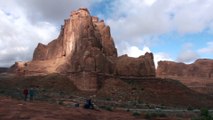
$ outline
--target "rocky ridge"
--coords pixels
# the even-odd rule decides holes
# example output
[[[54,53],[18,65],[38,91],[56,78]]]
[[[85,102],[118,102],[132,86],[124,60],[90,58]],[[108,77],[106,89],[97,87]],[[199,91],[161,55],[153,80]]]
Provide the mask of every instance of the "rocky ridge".
[[[157,76],[157,77],[166,78],[170,78],[179,80],[186,85],[191,88],[201,92],[210,93],[212,94],[213,92],[213,60],[207,59],[199,59],[194,62],[195,63],[190,64],[178,63],[170,61],[161,61],[158,63],[158,67],[156,72]]]

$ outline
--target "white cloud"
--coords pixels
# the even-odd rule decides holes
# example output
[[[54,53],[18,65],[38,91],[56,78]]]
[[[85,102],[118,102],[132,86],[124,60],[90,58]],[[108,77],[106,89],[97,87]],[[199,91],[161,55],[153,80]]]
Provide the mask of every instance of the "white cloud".
[[[55,26],[50,23],[46,22],[38,22],[33,24],[28,20],[24,14],[20,12],[7,14],[8,13],[0,9],[0,44],[0,59],[0,66],[4,66],[6,67],[10,66],[16,61],[30,60],[32,56],[34,48],[35,48],[39,41],[40,42],[46,43],[48,42],[54,38],[55,38],[58,33]]]
[[[156,2],[156,0],[144,0],[144,2],[145,4],[150,6]]]
[[[117,0],[112,7],[112,13],[106,21],[111,27],[114,39],[120,41],[126,41],[130,42],[138,40],[139,41],[143,41],[143,37],[148,36],[152,36],[161,34],[165,33],[169,31],[171,26],[170,20],[170,16],[168,16],[167,11],[167,4],[162,5],[164,4],[163,3],[158,1],[154,2],[153,2],[151,6],[146,3],[148,1],[141,2],[141,0],[128,0],[130,1]]]
[[[213,1],[211,0],[202,1],[200,0],[194,0],[186,1],[180,0],[180,3],[179,1],[177,5],[173,4],[171,11],[173,11],[174,17],[174,23],[173,23],[178,32],[183,34],[190,33],[195,33],[203,31],[205,29],[209,28],[209,25],[212,21],[213,23],[213,15],[208,13],[213,10]]]
[[[67,18],[67,17],[71,11],[78,9],[80,7],[85,7],[89,8],[92,4],[94,4],[101,1],[99,0],[94,1],[92,0],[55,0],[54,2],[51,0],[26,0],[28,1],[20,0],[16,0],[18,5],[24,8],[25,11],[28,18],[32,21],[38,21],[43,20],[53,22],[60,24],[62,21],[63,23],[63,19]]]
[[[144,45],[143,49],[141,49],[136,46],[127,46],[129,45],[125,46],[128,47],[124,50],[123,50],[122,54],[127,54],[128,56],[137,58],[138,57],[145,54],[147,52],[149,52],[150,54],[151,51],[149,47],[145,46]],[[154,53],[154,62],[156,67],[158,66],[158,62],[162,60],[167,60],[172,61],[173,59],[166,53],[160,52],[156,52],[158,53]]]
[[[109,10],[111,11],[106,20],[111,27],[112,33],[116,43],[119,43],[123,41],[128,42],[128,44],[132,44],[136,41],[140,41],[141,44],[143,44],[147,41],[144,41],[144,37],[148,37],[152,38],[166,33],[175,31],[181,34],[185,34],[198,33],[208,29],[213,31],[213,14],[207,14],[211,11],[213,11],[213,0],[207,0],[204,1],[200,0],[143,0],[131,0],[125,1],[121,0],[117,0],[112,2]],[[154,44],[156,42],[151,42]],[[149,40],[152,41],[152,39]]]
[[[141,50],[136,46],[130,46],[126,48],[122,53],[124,54],[128,54],[128,56],[133,57],[138,57],[145,54],[147,52],[151,52],[149,48],[145,46],[144,46],[142,50]]]
[[[195,33],[200,32],[207,28],[211,28],[209,24],[213,24],[213,14],[207,14],[211,11],[213,11],[213,0],[204,0],[206,1],[198,0],[160,0],[129,0],[128,2],[121,0],[116,0],[112,6],[112,15],[109,17],[108,22],[112,27],[116,34],[120,32],[121,35],[125,35],[122,37],[115,37],[118,38],[130,40],[138,36],[162,34],[171,31],[177,30],[180,34]]]
[[[202,54],[213,54],[213,41],[207,43],[207,47],[199,49],[198,52]]]
[[[154,53],[154,58],[155,66],[157,67],[158,66],[158,62],[161,61],[167,60],[168,61],[173,61],[173,60],[170,56],[169,54],[161,52],[156,52],[158,53]]]
[[[189,63],[193,62],[197,59],[199,58],[199,54],[195,51],[193,49],[193,44],[189,43],[185,43],[182,48],[177,58],[177,61],[180,62]]]

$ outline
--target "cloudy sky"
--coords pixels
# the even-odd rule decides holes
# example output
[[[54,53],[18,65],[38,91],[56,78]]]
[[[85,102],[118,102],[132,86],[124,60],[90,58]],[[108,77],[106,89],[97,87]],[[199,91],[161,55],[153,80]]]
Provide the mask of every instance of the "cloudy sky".
[[[116,44],[119,55],[126,54],[133,57],[138,57],[146,52],[154,52],[155,62],[162,60],[171,60],[181,62],[190,63],[199,58],[213,58],[213,0],[127,0],[49,0],[0,0],[0,67],[6,67],[10,66],[16,61],[28,61],[32,59],[33,51],[39,42],[46,44],[58,36],[60,27],[63,23],[63,20],[69,17],[70,11],[78,9],[80,7],[87,7],[92,15],[97,16],[105,21],[111,28],[111,32]]]

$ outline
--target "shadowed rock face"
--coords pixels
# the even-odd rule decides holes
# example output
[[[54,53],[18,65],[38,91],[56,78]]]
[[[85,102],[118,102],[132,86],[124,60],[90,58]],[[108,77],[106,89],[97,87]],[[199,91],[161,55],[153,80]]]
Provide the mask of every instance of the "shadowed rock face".
[[[105,25],[104,21],[90,15],[89,11],[85,8],[80,8],[80,9],[71,13],[70,18],[65,20],[58,38],[46,45],[39,43],[34,52],[32,61],[25,63],[24,70],[26,75],[44,74],[55,73],[62,73],[70,76],[70,79],[73,80],[77,87],[82,90],[96,90],[99,86],[100,76],[99,78],[98,74],[106,75],[116,75],[121,76],[125,75],[130,76],[138,76],[142,77],[147,76],[155,76],[155,71],[153,59],[153,55],[148,53],[144,56],[137,58],[121,57],[117,58],[117,51],[115,47],[113,39],[112,39],[109,26]]]
[[[179,80],[191,88],[201,92],[210,93],[212,94],[213,92],[212,86],[213,84],[213,60],[207,59],[198,59],[193,63],[191,64],[177,63],[169,61],[161,61],[158,63],[158,67],[156,73],[158,77],[178,79]]]

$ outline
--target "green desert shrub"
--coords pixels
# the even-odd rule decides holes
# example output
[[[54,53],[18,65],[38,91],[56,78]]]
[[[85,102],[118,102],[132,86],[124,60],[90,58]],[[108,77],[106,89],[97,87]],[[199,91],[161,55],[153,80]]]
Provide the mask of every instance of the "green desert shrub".
[[[187,110],[190,111],[194,110],[193,109],[193,107],[189,106],[188,106]]]
[[[206,108],[202,108],[200,111],[200,116],[196,118],[191,119],[194,120],[213,120],[213,118],[211,114],[210,116],[209,110]]]
[[[65,103],[61,100],[59,101],[58,102],[59,105],[63,105]]]
[[[142,114],[140,112],[136,111],[135,111],[131,114],[134,116],[140,116]]]
[[[158,117],[166,117],[168,116],[164,113],[160,112],[153,112],[151,113],[146,113],[145,115],[145,119],[149,119],[148,120]]]
[[[205,117],[209,116],[209,112],[207,108],[203,108],[199,111],[201,112],[200,115],[201,116],[205,116]]]
[[[111,101],[113,99],[109,98],[104,99],[107,101]]]

